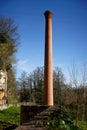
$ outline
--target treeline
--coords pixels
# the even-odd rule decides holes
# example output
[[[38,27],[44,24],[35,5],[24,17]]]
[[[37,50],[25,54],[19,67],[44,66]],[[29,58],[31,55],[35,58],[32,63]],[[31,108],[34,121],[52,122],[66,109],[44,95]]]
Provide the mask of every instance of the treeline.
[[[72,78],[72,80],[69,84],[67,83],[66,82],[65,77],[61,69],[57,67],[53,70],[53,80],[54,98],[54,105],[61,105],[65,107],[71,114],[73,119],[80,120],[87,120],[87,86],[84,81],[84,83],[79,84],[79,86],[77,86],[77,82],[76,80]],[[43,103],[43,98],[44,80],[44,71],[43,67],[38,67],[38,68],[29,74],[28,74],[25,72],[22,73],[21,76],[18,81],[18,98],[19,102],[30,102],[35,104],[39,104],[42,105]]]

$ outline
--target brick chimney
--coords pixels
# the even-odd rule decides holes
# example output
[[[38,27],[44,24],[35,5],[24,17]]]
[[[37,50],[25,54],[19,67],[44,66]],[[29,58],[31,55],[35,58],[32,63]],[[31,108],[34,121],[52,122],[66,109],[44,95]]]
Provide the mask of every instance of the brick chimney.
[[[47,11],[44,13],[45,17],[45,52],[44,67],[44,105],[53,106],[53,76],[52,72],[53,74],[52,69],[52,12],[51,11]]]

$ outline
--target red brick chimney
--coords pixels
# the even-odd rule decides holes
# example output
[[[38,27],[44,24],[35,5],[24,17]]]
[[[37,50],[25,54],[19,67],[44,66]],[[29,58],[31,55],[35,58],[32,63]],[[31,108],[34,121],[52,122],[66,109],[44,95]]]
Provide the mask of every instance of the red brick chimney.
[[[52,12],[51,11],[47,11],[44,13],[45,17],[45,52],[44,67],[44,105],[53,106],[53,76],[52,72],[53,74],[52,69]]]

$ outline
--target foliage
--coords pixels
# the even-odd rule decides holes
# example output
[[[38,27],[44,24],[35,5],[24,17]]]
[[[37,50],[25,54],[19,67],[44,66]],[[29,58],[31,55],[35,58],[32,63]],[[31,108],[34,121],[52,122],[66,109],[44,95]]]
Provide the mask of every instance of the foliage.
[[[48,123],[47,121],[47,126],[48,130],[81,130],[76,126],[75,126],[73,122],[71,120],[68,114],[65,110],[61,109],[58,110],[57,110],[52,114],[51,114]]]
[[[19,98],[20,102],[28,102],[30,94],[29,92],[28,83],[27,76],[26,72],[23,72],[20,79],[18,80],[21,82],[18,82],[19,89],[18,87],[19,91],[20,97],[19,96],[20,100]],[[21,87],[21,88],[20,89],[20,87]]]
[[[3,37],[0,38],[0,44],[1,42],[3,43],[3,42],[6,42],[7,40],[11,40],[12,43],[14,44],[14,46],[16,47],[18,43],[18,38],[19,38],[19,35],[17,30],[18,30],[18,28],[14,21],[12,18],[9,18],[9,17],[0,17],[0,34],[2,34],[1,36]],[[4,34],[4,35],[3,34]],[[8,39],[7,38],[8,38]]]
[[[62,72],[61,68],[57,67],[55,67],[55,69],[53,71],[53,80],[54,94],[54,101],[55,105],[59,105],[63,103],[64,99],[63,101],[61,97],[62,95],[62,90],[65,84],[65,78],[63,73]]]
[[[78,121],[78,127],[82,129],[83,130],[87,130],[87,122],[85,121]]]
[[[18,38],[17,27],[14,23],[13,19],[9,18],[1,17],[0,20],[0,69],[2,69],[6,70],[6,67],[10,64],[12,64],[12,62],[11,58],[16,51],[17,49],[17,40]]]
[[[28,75],[26,74],[28,73],[24,72],[22,73],[20,79],[19,77],[18,86],[18,90],[20,95],[20,99],[18,99],[22,102],[24,101],[29,102],[27,101],[32,102],[39,104],[42,104],[43,100],[42,102],[43,92],[43,68],[41,67],[40,69],[38,66],[38,68]]]
[[[8,97],[8,104],[15,104],[15,106],[18,102],[16,98],[12,96]]]
[[[16,60],[15,55],[14,55],[18,48],[17,49],[18,45],[18,36],[19,38],[18,32],[18,28],[16,24],[15,24],[13,19],[11,18],[4,17],[0,17],[0,69],[5,70],[3,71],[7,71],[7,78],[8,76],[7,85],[7,97],[8,99],[15,98],[16,96],[16,85],[17,87],[16,83],[14,70],[12,64],[13,66],[13,62],[14,64]]]
[[[7,93],[8,103],[12,103],[10,104],[14,103],[13,104],[17,102],[17,85],[15,77],[13,70],[10,69],[8,72],[7,77],[8,75],[7,86],[8,86],[7,89]]]
[[[72,87],[73,85],[71,81],[70,84],[66,84],[65,79],[65,77],[61,69],[61,68],[56,67],[53,71],[53,86],[54,92],[53,90],[54,98],[54,105],[61,105],[65,107],[67,109],[71,116],[72,120],[76,120],[77,118],[77,122],[79,120],[87,121],[87,85],[84,80],[80,83],[78,87]],[[42,105],[43,103],[43,97],[44,79],[44,68],[42,67],[38,67],[32,72],[28,74],[23,72],[18,82],[18,87],[19,101],[33,102],[33,103]],[[74,83],[76,86],[76,81],[74,78],[75,83]],[[75,72],[73,70],[73,76]],[[86,77],[86,74],[85,76],[82,77]]]
[[[10,108],[2,110],[0,110],[0,130],[5,130],[3,129],[9,128],[9,129],[10,130],[10,128],[18,127],[17,126],[19,125],[20,117],[20,108],[18,107],[10,107]],[[13,129],[11,129],[11,130],[12,130]]]
[[[68,112],[64,109],[62,108],[61,110],[61,106],[59,109],[54,111],[52,114],[48,113],[49,118],[47,119],[49,120],[46,120],[42,121],[44,120],[38,121],[35,123],[39,126],[43,126],[42,127],[44,126],[47,130],[87,130],[87,122],[85,122],[79,121],[77,126],[76,124],[75,126],[75,122],[72,121]]]
[[[28,74],[24,72],[22,73],[20,78],[18,82],[18,86],[20,95],[20,101],[23,101],[23,95],[26,95],[25,98],[26,98],[25,101],[29,101],[34,102],[41,105],[43,102],[43,96],[44,80],[44,69],[43,67],[39,67],[37,68],[32,72],[29,74]],[[57,105],[61,103],[60,100],[61,102],[60,98],[61,100],[61,88],[64,84],[64,76],[61,70],[61,69],[56,67],[53,74],[54,78],[53,77],[54,85],[54,101],[56,105],[57,103]],[[28,92],[25,94],[26,90]],[[28,94],[29,100],[27,97]]]

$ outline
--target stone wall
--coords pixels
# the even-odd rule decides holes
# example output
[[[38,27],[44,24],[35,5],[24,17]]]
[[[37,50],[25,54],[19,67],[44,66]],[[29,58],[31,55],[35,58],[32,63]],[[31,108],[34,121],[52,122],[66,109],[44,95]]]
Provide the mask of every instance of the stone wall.
[[[37,113],[39,113],[43,111],[49,107],[50,106],[35,106],[37,105],[31,106],[28,105],[24,106],[26,105],[21,105],[21,106],[20,110],[21,108],[20,113],[20,124],[26,123],[27,122],[31,120],[36,114],[37,116]]]

